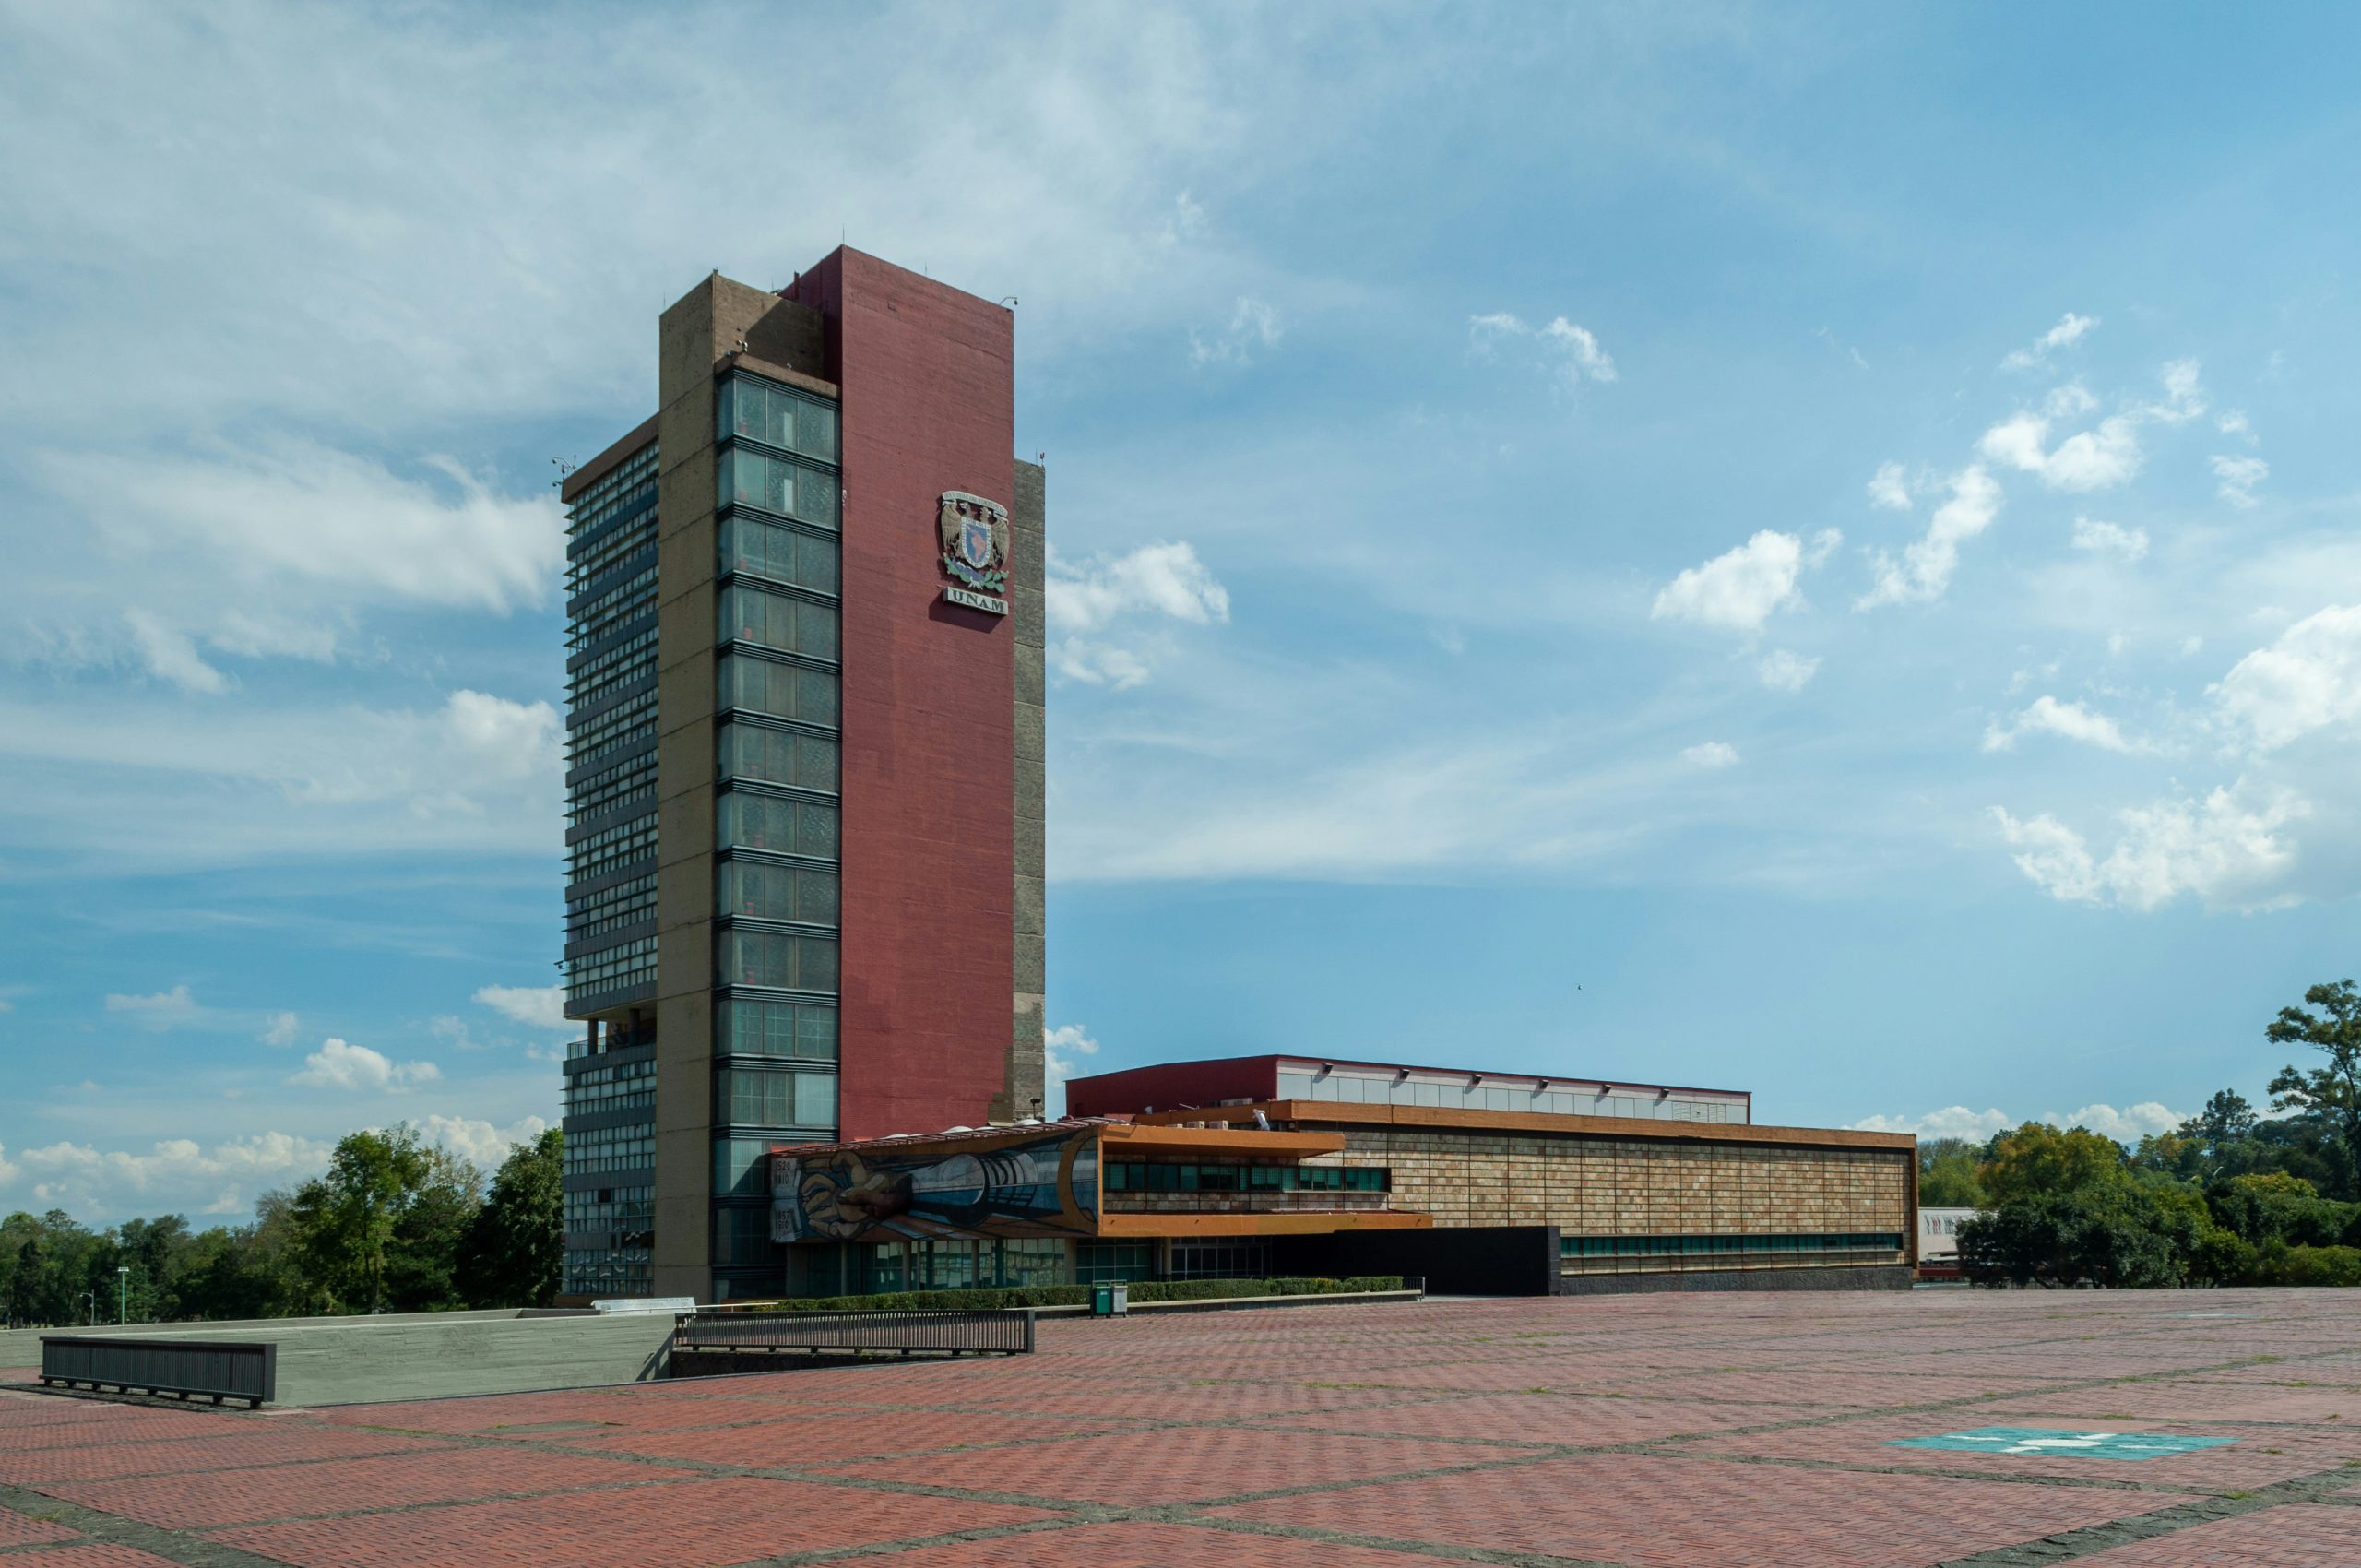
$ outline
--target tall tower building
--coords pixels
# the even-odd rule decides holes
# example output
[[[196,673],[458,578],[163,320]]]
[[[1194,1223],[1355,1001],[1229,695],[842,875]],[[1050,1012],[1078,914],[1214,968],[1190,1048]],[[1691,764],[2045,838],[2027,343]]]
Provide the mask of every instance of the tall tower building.
[[[923,1132],[1038,1115],[1043,1089],[1043,470],[1013,459],[1013,315],[1006,309],[853,250],[839,249],[776,293],[710,275],[660,316],[657,413],[569,477],[567,1015],[586,1026],[565,1065],[565,1294],[684,1295],[708,1301],[777,1293],[783,1255],[771,1241],[765,1153],[772,1146]]]

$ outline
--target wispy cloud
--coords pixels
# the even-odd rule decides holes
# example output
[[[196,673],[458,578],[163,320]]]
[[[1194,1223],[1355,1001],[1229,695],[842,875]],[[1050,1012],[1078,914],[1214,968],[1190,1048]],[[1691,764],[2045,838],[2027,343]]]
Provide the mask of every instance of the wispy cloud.
[[[1569,387],[1588,382],[1614,382],[1618,376],[1615,362],[1590,329],[1560,315],[1536,327],[1511,313],[1496,312],[1469,317],[1470,348],[1481,357],[1495,354],[1505,345],[1516,344],[1550,367],[1558,378]]]
[[[2100,324],[2098,318],[2068,312],[2051,327],[2025,347],[2011,351],[1999,362],[2003,370],[2030,370],[2045,364],[2055,350],[2072,346]]]

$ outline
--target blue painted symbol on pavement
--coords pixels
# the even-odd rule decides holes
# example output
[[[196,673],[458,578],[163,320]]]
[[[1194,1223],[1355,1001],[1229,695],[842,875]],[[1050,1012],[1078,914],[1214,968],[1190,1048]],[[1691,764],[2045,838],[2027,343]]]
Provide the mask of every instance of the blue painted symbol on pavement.
[[[2029,1456],[2081,1456],[2116,1460],[2147,1460],[2230,1444],[2233,1438],[2013,1427],[1984,1427],[1952,1433],[1892,1441],[1888,1445],[1911,1448],[1981,1452]]]

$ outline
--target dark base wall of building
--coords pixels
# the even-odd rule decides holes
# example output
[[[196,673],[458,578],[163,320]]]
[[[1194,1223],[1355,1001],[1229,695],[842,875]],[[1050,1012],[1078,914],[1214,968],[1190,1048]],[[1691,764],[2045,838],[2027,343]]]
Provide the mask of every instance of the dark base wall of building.
[[[1336,1277],[1389,1274],[1423,1277],[1430,1293],[1512,1296],[1554,1294],[1560,1272],[1560,1231],[1553,1226],[1519,1226],[1352,1232],[1290,1238],[1275,1250],[1274,1266],[1287,1274]]]
[[[1671,1291],[1843,1291],[1910,1289],[1915,1280],[1914,1269],[1904,1265],[1873,1265],[1770,1267],[1753,1269],[1577,1274],[1561,1275],[1558,1293],[1569,1295],[1606,1295]]]

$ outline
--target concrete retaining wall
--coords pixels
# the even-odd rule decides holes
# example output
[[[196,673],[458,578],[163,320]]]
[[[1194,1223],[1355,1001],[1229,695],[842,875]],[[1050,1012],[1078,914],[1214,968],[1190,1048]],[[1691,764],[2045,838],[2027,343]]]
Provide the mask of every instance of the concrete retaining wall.
[[[505,1312],[283,1320],[237,1324],[159,1324],[90,1330],[98,1334],[268,1341],[278,1344],[278,1406],[314,1406],[543,1390],[643,1381],[664,1375],[674,1319],[668,1313],[599,1315],[521,1314]],[[39,1336],[73,1330],[50,1329],[0,1334],[0,1367],[39,1365]]]

